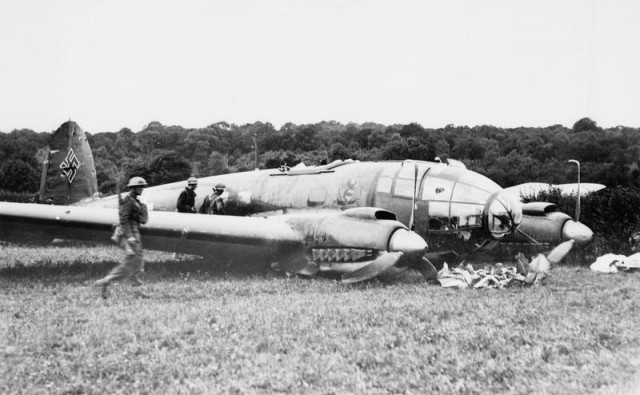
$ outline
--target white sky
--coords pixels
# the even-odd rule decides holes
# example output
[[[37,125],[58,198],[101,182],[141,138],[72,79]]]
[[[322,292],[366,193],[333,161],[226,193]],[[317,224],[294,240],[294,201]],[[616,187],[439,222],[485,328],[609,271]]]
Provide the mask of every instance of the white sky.
[[[486,124],[503,127],[564,125],[569,127],[586,115],[605,128],[618,125],[640,127],[640,2],[636,0],[412,0],[170,0],[1,0],[0,5],[0,132],[25,127],[39,132],[53,130],[70,118],[90,132],[117,131],[126,126],[137,132],[151,121],[187,127],[202,127],[220,121],[241,124],[258,121],[271,122],[277,128],[287,121],[299,124],[333,120],[341,122],[415,123],[436,128],[451,124],[472,126]]]

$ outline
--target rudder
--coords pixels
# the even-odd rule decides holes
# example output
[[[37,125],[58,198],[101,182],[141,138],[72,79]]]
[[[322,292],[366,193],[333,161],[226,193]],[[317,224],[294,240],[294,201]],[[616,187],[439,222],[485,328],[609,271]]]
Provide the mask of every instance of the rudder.
[[[43,165],[39,197],[41,203],[61,205],[68,205],[97,195],[98,189],[96,171],[92,153],[85,133],[79,125],[71,120],[62,124],[51,137],[46,159]]]

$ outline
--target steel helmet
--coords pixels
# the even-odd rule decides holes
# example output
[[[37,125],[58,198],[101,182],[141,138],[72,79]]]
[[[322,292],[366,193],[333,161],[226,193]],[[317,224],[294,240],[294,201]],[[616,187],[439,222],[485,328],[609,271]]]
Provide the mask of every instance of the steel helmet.
[[[197,185],[198,183],[198,181],[196,177],[190,177],[187,182],[188,185]]]
[[[147,182],[141,177],[132,177],[129,182],[127,186],[128,188],[137,187],[145,187],[147,186]]]
[[[215,185],[214,189],[219,190],[224,190],[225,188],[225,184],[221,183],[219,183]]]

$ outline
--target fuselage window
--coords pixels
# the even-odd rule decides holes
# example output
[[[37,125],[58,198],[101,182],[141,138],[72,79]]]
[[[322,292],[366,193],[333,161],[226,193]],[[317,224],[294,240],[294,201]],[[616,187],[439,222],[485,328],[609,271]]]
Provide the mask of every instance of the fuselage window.
[[[381,176],[378,180],[377,187],[376,191],[382,193],[389,193],[391,192],[392,182],[393,181],[391,177],[385,177]]]
[[[482,214],[484,206],[480,204],[452,203],[451,206],[451,224],[452,228],[461,228],[459,229],[474,227],[478,227],[482,226]]]
[[[418,165],[418,171],[416,176],[416,168],[414,164],[405,162],[400,170],[396,179],[394,191],[394,196],[396,196],[412,198],[414,194],[414,187],[416,188],[415,193],[418,194],[420,186],[420,181],[427,170],[428,166],[421,164]]]
[[[449,201],[452,195],[454,182],[450,180],[437,177],[427,176],[425,180],[421,200],[445,200]]]
[[[472,185],[479,189],[486,191],[490,194],[494,193],[502,189],[500,186],[490,179],[484,176],[477,173],[465,172],[460,177],[458,181],[463,184]]]
[[[395,166],[386,166],[383,170],[378,179],[376,188],[376,192],[382,193],[386,193],[390,194],[393,183],[393,178],[398,169],[400,163]]]
[[[490,193],[475,186],[462,183],[458,182],[455,186],[451,200],[455,202],[459,202],[476,203],[484,205],[487,201],[491,193]]]
[[[412,198],[414,191],[414,179],[407,179],[397,178],[395,184],[394,195],[396,196],[407,197]]]
[[[429,201],[429,230],[437,231],[439,230],[444,231],[449,230],[449,217],[450,201]]]

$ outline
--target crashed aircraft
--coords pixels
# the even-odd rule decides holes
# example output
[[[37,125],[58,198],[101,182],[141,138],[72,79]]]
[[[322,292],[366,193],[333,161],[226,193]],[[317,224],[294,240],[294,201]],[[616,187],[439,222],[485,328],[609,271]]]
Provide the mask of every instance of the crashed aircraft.
[[[451,250],[461,251],[472,250],[485,239],[506,242],[528,242],[556,244],[570,240],[579,245],[587,243],[593,235],[589,228],[565,214],[549,209],[549,203],[524,205],[493,181],[464,167],[424,161],[361,162],[348,160],[306,168],[260,170],[200,178],[199,190],[209,191],[219,182],[227,185],[223,196],[228,216],[210,216],[176,213],[176,199],[186,182],[179,182],[147,188],[142,195],[150,210],[149,221],[141,230],[146,248],[201,255],[205,257],[247,259],[269,263],[283,271],[310,276],[325,272],[340,274],[344,282],[362,281],[384,274],[395,274],[410,268],[417,269],[428,279],[434,271],[432,261],[438,266],[448,258],[455,258]],[[47,242],[56,237],[103,243],[107,243],[117,219],[118,196],[96,197],[97,184],[92,155],[83,131],[76,123],[70,121],[61,126],[54,139],[58,146],[53,147],[43,174],[41,200],[58,205],[0,203],[0,240],[20,242]],[[202,205],[204,193],[197,197],[196,205]]]

